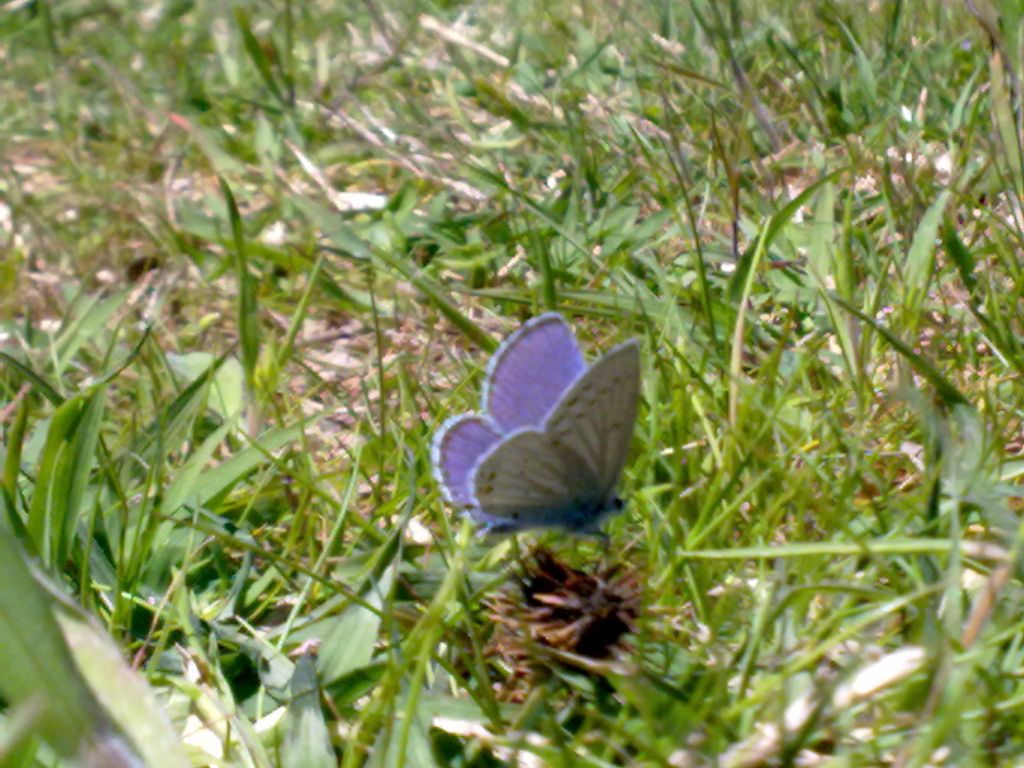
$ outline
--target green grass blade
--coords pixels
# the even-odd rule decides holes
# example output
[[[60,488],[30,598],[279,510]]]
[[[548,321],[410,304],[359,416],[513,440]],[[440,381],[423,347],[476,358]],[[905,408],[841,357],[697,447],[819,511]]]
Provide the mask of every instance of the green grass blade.
[[[914,351],[890,330],[845,300],[833,294],[832,299],[846,310],[874,329],[910,364],[913,369],[933,386],[944,403],[949,406],[958,405],[971,405],[966,397],[936,369],[932,363]]]
[[[36,390],[54,405],[60,406],[66,399],[59,392],[29,366],[4,352],[0,351],[0,359],[6,366],[20,374],[22,378],[30,382]]]
[[[741,560],[769,558],[872,556],[927,554],[949,554],[952,546],[948,539],[934,539],[920,538],[854,542],[799,542],[773,546],[774,545],[742,547],[723,549],[691,550],[683,552],[681,556],[685,558],[707,560]]]
[[[233,9],[237,27],[241,33],[245,49],[249,57],[257,69],[264,84],[274,97],[277,102],[283,106],[288,106],[288,102],[278,84],[269,60],[260,42],[253,33],[246,9],[236,5]]]
[[[188,385],[143,428],[133,442],[133,450],[151,461],[156,461],[160,458],[158,454],[161,446],[176,448],[185,439],[195,420],[207,405],[211,384],[227,358],[227,354],[215,359],[200,375],[195,377]]]
[[[63,563],[74,532],[87,477],[95,462],[95,451],[103,409],[104,393],[102,389],[97,389],[90,394],[77,396],[64,403],[54,414],[48,430],[30,506],[27,528],[34,544],[46,564]]]
[[[1014,112],[1016,107],[1007,83],[1007,69],[1001,53],[997,50],[990,58],[990,85],[992,93],[990,101],[994,124],[1000,140],[1008,172],[1018,193],[1024,190],[1024,152]]]
[[[256,367],[259,356],[260,342],[260,324],[256,282],[249,269],[246,240],[240,214],[232,192],[226,181],[220,177],[220,187],[227,206],[233,239],[233,249],[235,270],[238,283],[237,317],[239,341],[243,367],[250,390],[253,391]]]
[[[21,472],[21,461],[22,453],[31,405],[29,398],[24,398],[19,405],[12,426],[6,436],[4,448],[5,452],[4,459],[3,486],[5,493],[5,499],[10,506],[8,512],[12,515],[17,514],[14,507],[18,494],[18,483]]]
[[[960,278],[966,288],[973,294],[977,287],[978,282],[975,273],[976,264],[971,252],[960,238],[952,221],[946,216],[943,229],[943,244],[956,265]]]
[[[459,309],[445,294],[443,288],[430,279],[413,266],[382,252],[377,252],[374,256],[411,281],[445,317],[471,340],[485,351],[492,352],[498,347],[497,342],[483,331]]]
[[[935,245],[944,212],[951,193],[947,189],[934,201],[925,213],[916,230],[906,259],[904,273],[904,286],[903,315],[909,321],[905,324],[912,331],[918,327],[923,303],[933,279]]]
[[[230,491],[233,486],[255,469],[273,460],[272,454],[284,446],[299,439],[304,428],[316,418],[288,427],[271,429],[257,437],[246,447],[211,469],[200,472],[194,483],[186,486],[185,481],[174,485],[175,499],[192,500],[203,505]],[[191,478],[193,467],[188,474]]]
[[[208,466],[214,453],[222,444],[227,435],[235,429],[237,422],[237,417],[230,419],[209,435],[195,451],[179,472],[165,492],[160,510],[165,515],[169,515],[186,503],[201,504],[224,489],[224,485],[220,484],[211,485],[208,478],[203,475],[209,472]]]
[[[82,347],[95,338],[117,311],[121,309],[127,297],[127,293],[119,292],[106,300],[88,303],[70,323],[55,341],[56,355],[54,375],[59,378],[71,363]]]
[[[743,253],[730,280],[727,295],[735,303],[739,303],[742,296],[750,290],[749,283],[752,272],[756,272],[761,253],[765,253],[783,227],[789,224],[796,212],[810,201],[819,188],[830,182],[846,169],[838,169],[821,176],[811,183],[778,211],[767,218],[757,238]]]

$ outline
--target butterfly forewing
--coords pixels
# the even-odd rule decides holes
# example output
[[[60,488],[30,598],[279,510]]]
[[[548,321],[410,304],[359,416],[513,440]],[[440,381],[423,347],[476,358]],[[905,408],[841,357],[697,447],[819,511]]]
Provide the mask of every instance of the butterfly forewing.
[[[597,480],[586,463],[574,451],[565,451],[551,435],[534,430],[524,430],[507,438],[484,457],[475,471],[474,482],[477,504],[485,516],[509,520],[517,527],[567,525],[583,510],[595,509],[603,503]]]
[[[632,340],[614,348],[598,361],[567,391],[547,422],[545,431],[558,444],[579,456],[589,469],[606,499],[612,493],[627,460],[635,424],[639,391],[639,342]]]
[[[586,368],[585,360],[571,329],[559,314],[545,314],[527,323],[501,345],[490,364],[482,400],[482,411],[490,416],[499,429],[506,433],[527,427],[540,429],[564,393]]]

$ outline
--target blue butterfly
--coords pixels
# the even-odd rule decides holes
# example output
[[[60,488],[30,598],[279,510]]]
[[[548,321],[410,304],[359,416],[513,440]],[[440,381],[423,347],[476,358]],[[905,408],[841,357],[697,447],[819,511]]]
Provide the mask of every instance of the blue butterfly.
[[[483,532],[506,533],[537,527],[557,527],[579,532],[594,532],[604,516],[622,510],[623,502],[616,494],[616,487],[628,455],[636,418],[639,392],[639,342],[635,339],[615,347],[589,367],[570,328],[560,314],[548,313],[527,322],[501,345],[489,364],[479,413],[469,413],[448,419],[434,435],[431,460],[445,499],[481,523]]]

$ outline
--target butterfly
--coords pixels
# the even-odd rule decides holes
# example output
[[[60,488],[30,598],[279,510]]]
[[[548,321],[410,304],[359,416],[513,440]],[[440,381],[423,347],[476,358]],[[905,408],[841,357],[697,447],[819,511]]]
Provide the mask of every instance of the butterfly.
[[[446,420],[433,437],[431,455],[434,472],[446,500],[480,524],[484,533],[511,533],[530,528],[555,527],[577,532],[594,532],[603,518],[622,509],[625,503],[616,495],[616,486],[627,459],[636,420],[639,391],[639,342],[636,338],[615,347],[589,366],[570,327],[560,315],[550,312],[530,320],[503,342],[488,365],[479,413],[467,413]]]

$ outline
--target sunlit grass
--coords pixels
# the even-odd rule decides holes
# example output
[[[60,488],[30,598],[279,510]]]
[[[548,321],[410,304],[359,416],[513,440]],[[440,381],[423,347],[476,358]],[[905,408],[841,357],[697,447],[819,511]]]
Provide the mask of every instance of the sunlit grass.
[[[153,765],[753,765],[819,761],[850,765],[1007,764],[1021,756],[1022,589],[1017,566],[1024,330],[1020,19],[1008,3],[977,17],[957,4],[704,3],[629,6],[522,3],[432,8],[394,5],[8,3],[0,13],[4,150],[0,173],[0,303],[4,535],[20,555],[0,561],[0,759],[51,766],[77,752],[101,760],[129,743]],[[429,438],[446,417],[476,408],[489,353],[526,318],[554,309],[570,319],[589,358],[634,335],[642,341],[642,393],[633,454],[622,484],[628,508],[606,524],[607,541],[548,533],[483,539],[443,504],[430,470]],[[529,659],[502,655],[494,612],[538,539],[578,572],[626,574],[639,585],[637,625],[609,658],[589,659],[524,639]]]

